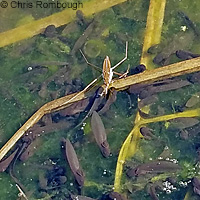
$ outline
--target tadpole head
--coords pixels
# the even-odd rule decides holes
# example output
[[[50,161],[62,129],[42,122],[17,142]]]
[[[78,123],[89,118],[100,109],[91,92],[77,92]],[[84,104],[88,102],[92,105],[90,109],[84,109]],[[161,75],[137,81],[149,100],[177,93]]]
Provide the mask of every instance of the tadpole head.
[[[101,145],[100,149],[101,149],[102,154],[105,158],[109,157],[111,152],[110,151],[109,145],[107,141],[104,141]]]
[[[135,169],[130,169],[126,172],[127,176],[131,178],[132,177],[138,177],[139,173],[138,172],[138,168],[133,168]]]
[[[81,169],[77,170],[77,171],[74,175],[77,182],[80,187],[82,187],[84,185],[84,181],[85,179],[83,171]]]

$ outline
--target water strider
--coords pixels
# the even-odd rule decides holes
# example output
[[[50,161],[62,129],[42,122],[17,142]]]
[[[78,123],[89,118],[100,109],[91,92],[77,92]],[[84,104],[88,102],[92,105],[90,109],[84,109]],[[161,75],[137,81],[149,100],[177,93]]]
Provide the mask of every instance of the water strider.
[[[103,95],[105,96],[107,95],[109,87],[112,81],[113,75],[114,74],[116,74],[120,76],[119,78],[126,77],[127,73],[128,73],[129,69],[123,74],[117,73],[119,72],[114,72],[114,69],[120,65],[127,59],[128,55],[128,42],[126,42],[126,44],[125,57],[115,65],[116,66],[111,67],[111,63],[109,58],[107,55],[106,58],[104,60],[103,64],[103,68],[102,70],[98,67],[90,63],[85,56],[81,50],[80,51],[87,64],[93,67],[100,72],[102,72],[102,74],[105,86],[104,90],[101,95],[102,97]]]

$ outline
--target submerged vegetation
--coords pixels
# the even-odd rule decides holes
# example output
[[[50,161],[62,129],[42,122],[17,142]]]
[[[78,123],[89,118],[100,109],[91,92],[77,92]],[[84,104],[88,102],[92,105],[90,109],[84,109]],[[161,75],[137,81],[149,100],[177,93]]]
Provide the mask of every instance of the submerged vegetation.
[[[21,194],[20,199],[78,199],[87,200],[88,197],[96,199],[131,199],[152,200],[163,199],[198,199],[200,194],[200,145],[199,140],[200,100],[200,72],[199,45],[199,15],[197,1],[192,2],[185,0],[175,2],[134,0],[125,2],[116,0],[101,4],[99,10],[89,9],[96,1],[87,2],[88,7],[81,11],[73,12],[73,18],[77,19],[68,24],[71,18],[59,21],[55,16],[62,16],[69,12],[64,10],[48,16],[38,13],[42,17],[37,21],[31,21],[35,16],[31,13],[23,13],[23,17],[30,19],[27,25],[11,24],[11,28],[19,25],[18,28],[0,33],[2,40],[0,52],[0,101],[1,107],[0,118],[1,158],[11,149],[5,160],[0,163],[1,190],[0,195],[2,199],[17,199],[17,193]],[[102,96],[105,86],[98,88],[102,80],[89,84],[101,74],[97,71],[101,68],[105,56],[109,55],[112,67],[124,57],[126,41],[128,44],[128,59],[114,71],[122,76],[130,64],[130,71],[127,78],[114,79],[106,96]],[[27,40],[21,40],[17,37],[10,41],[10,45],[5,47],[6,33],[14,31],[17,35],[27,27],[32,27],[29,35],[23,37]],[[94,65],[91,69],[81,55],[80,48],[86,57]],[[3,146],[16,130],[18,134],[7,146]]]

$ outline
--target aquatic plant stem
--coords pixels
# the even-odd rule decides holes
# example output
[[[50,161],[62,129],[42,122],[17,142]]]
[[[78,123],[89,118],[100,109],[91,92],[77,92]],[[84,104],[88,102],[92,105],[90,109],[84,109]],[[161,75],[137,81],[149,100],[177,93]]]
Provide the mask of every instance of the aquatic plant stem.
[[[137,84],[141,84],[152,83],[156,81],[174,77],[190,73],[200,71],[200,57],[184,61],[166,66],[150,70],[147,70],[141,73],[131,76],[129,76],[125,78],[114,80],[113,83],[110,84],[110,88],[113,87],[117,90],[121,90],[124,88],[126,88],[131,85]]]
[[[196,108],[198,109],[188,110],[183,112],[177,113],[166,115],[156,117],[145,119],[143,119],[138,122],[138,126],[144,125],[146,124],[158,122],[171,120],[176,118],[187,117],[199,117],[200,115],[200,108]]]
[[[140,128],[138,125],[140,124],[136,125],[135,125],[124,142],[120,150],[120,152],[118,157],[116,169],[115,176],[114,187],[114,191],[119,192],[121,192],[121,181],[122,177],[123,169],[124,164],[130,154],[132,154],[133,155],[136,151],[139,143],[138,142],[140,134]],[[132,146],[130,145],[131,143],[131,141],[133,141]],[[139,114],[138,112],[137,114]]]
[[[160,43],[162,27],[163,23],[166,0],[159,0],[161,1],[155,0],[151,0],[148,12],[146,27],[144,41],[143,45],[142,54],[141,58],[140,63],[145,65],[146,67],[147,65],[147,69],[153,69],[154,67],[154,65],[152,61],[153,60],[152,55],[148,54],[147,51],[150,47],[156,44],[158,44]]]
[[[193,192],[192,187],[193,186],[190,186],[187,191],[186,196],[185,194],[184,200],[190,200],[192,197]]]
[[[143,137],[140,132],[140,128],[145,125],[151,123],[166,121],[171,120],[176,118],[185,117],[199,117],[200,115],[200,108],[198,108],[196,109],[190,110],[179,113],[177,113],[166,115],[156,117],[145,119],[140,116],[136,116],[137,121],[136,122],[133,128],[124,142],[121,148],[118,159],[117,164],[115,179],[114,190],[118,192],[122,191],[121,190],[121,187],[120,187],[123,169],[123,166],[126,160],[133,156],[137,150],[137,148],[139,144],[139,140]],[[139,113],[136,114],[139,115]]]
[[[0,39],[1,37],[0,43],[0,47],[3,47],[7,45],[12,44],[21,40],[27,39],[32,37],[43,32],[46,27],[50,25],[55,25],[55,27],[58,27],[62,25],[67,24],[72,21],[75,20],[76,16],[76,10],[70,9],[66,9],[64,10],[47,17],[34,21],[29,23],[10,30],[5,32],[0,33]],[[100,0],[91,0],[93,1],[85,2],[83,4],[83,8],[78,9],[81,10],[86,17],[96,13],[100,12],[120,3],[127,1],[125,0],[111,0],[113,1],[104,0],[98,1]]]
[[[146,27],[143,46],[141,59],[140,63],[145,65],[147,69],[144,73],[148,74],[148,70],[153,68],[152,65],[152,58],[153,57],[148,54],[147,55],[147,50],[152,46],[160,42],[162,26],[163,22],[166,0],[156,1],[158,0],[151,0],[150,2],[147,19]],[[115,175],[114,190],[118,192],[120,192],[121,188],[120,186],[121,182],[123,167],[123,165],[125,161],[130,155],[130,154],[134,155],[136,151],[139,144],[140,128],[140,127],[135,125],[134,127],[127,138],[123,144],[119,154],[116,169]],[[139,112],[137,112],[135,120],[135,124],[137,124],[141,119]],[[141,76],[137,78],[140,80]],[[127,150],[131,147],[130,151]],[[154,77],[151,77],[151,81],[152,79]],[[144,80],[144,84],[145,82],[147,80]],[[142,74],[138,74],[139,76]],[[173,74],[172,72],[171,75]]]

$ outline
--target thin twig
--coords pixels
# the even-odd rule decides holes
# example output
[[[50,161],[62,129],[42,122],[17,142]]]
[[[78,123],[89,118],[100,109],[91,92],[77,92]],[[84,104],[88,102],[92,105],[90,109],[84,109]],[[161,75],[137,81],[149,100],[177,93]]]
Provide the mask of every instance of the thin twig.
[[[20,193],[18,194],[22,196],[27,200],[28,200],[27,196],[25,194],[18,184],[16,184],[16,186],[18,189]]]

